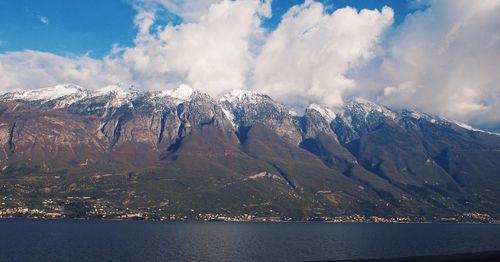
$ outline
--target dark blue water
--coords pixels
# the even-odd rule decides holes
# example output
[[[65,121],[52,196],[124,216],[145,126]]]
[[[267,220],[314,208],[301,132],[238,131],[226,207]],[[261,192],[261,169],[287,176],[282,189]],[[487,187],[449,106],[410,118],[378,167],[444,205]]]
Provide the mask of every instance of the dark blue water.
[[[399,257],[403,256],[447,254],[496,250],[500,250],[500,225],[434,224],[342,224],[320,223],[260,223],[180,222],[53,220],[0,219],[0,261],[206,261],[293,261],[339,259]]]

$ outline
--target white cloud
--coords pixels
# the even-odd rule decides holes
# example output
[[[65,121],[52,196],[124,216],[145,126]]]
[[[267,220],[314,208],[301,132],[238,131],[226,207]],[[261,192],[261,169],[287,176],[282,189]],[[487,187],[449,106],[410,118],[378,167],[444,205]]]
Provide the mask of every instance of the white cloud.
[[[49,23],[49,22],[48,18],[43,16],[39,16],[38,18],[40,22],[46,25],[50,24]]]
[[[101,59],[93,59],[87,55],[76,57],[66,57],[44,52],[28,51],[0,53],[0,92],[21,89],[35,88],[69,82],[92,88],[120,83],[124,86],[132,85],[142,89],[158,89],[173,88],[183,82],[214,96],[235,88],[248,88],[265,92],[287,104],[298,106],[314,102],[332,106],[340,105],[347,96],[362,96],[392,107],[410,107],[475,124],[486,124],[493,126],[500,122],[500,76],[500,2],[493,0],[476,1],[460,0],[416,0],[412,3],[421,10],[408,16],[401,25],[392,28],[393,10],[387,7],[380,10],[357,10],[350,8],[337,9],[332,13],[322,4],[309,0],[303,4],[292,7],[285,15],[275,31],[266,33],[260,24],[263,18],[271,15],[270,1],[252,0],[185,0],[135,0],[137,13],[134,21],[138,29],[134,47],[113,46],[108,56]],[[184,22],[178,25],[158,26],[158,4],[183,17]]]
[[[500,75],[498,70],[500,66],[500,1],[484,1],[450,0],[448,1],[428,1],[429,8],[409,15],[388,42],[388,50],[381,67],[375,69],[376,78],[364,78],[364,84],[372,86],[371,92],[377,95],[380,102],[395,107],[413,107],[426,111],[469,122],[500,122]]]
[[[199,20],[202,16],[206,14],[206,12],[212,4],[220,3],[220,0],[142,0],[143,2],[150,3],[154,3],[159,4],[174,13],[180,16],[185,20],[191,22],[195,22]]]
[[[260,12],[266,6],[259,1],[254,1],[225,1],[211,5],[205,14],[196,22],[187,22],[176,26],[168,25],[164,28],[160,28],[157,33],[151,35],[149,28],[152,24],[153,17],[151,13],[145,12],[139,14],[136,23],[140,28],[135,47],[125,50],[121,62],[131,68],[138,79],[167,78],[170,84],[186,83],[196,88],[214,95],[218,95],[230,89],[245,87],[248,73],[252,66],[252,44],[262,38],[264,32],[260,25]],[[155,88],[154,85],[147,88]]]
[[[134,47],[129,48],[114,46],[109,55],[101,60],[93,59],[85,55],[80,57],[63,57],[48,53],[29,51],[0,54],[0,78],[2,91],[25,88],[31,88],[66,82],[73,82],[89,88],[95,88],[112,83],[120,83],[144,89],[159,89],[172,88],[178,84],[185,83],[210,94],[217,95],[233,88],[244,88],[253,63],[255,46],[264,36],[264,30],[260,27],[261,17],[269,14],[269,3],[256,0],[230,1],[226,0],[210,6],[197,22],[187,22],[175,26],[171,24],[151,30],[155,24],[156,14],[150,9],[140,9],[134,21],[138,29]]]
[[[325,12],[325,7],[320,3],[307,0],[304,4],[292,7],[284,16],[281,23],[269,37],[256,61],[253,88],[261,90],[281,100],[302,105],[312,102],[319,102],[331,106],[337,106],[343,104],[343,95],[346,90],[356,86],[355,81],[347,76],[348,72],[364,64],[374,56],[376,47],[382,33],[393,22],[393,12],[391,8],[386,7],[381,10],[364,10],[358,11],[350,7],[339,9],[330,14]]]
[[[212,4],[216,4],[221,2],[221,0],[138,0],[136,4],[147,10],[150,9],[154,9],[159,5],[178,15],[188,22],[198,22],[206,13]],[[262,0],[262,6],[261,15],[270,15],[271,9],[271,5],[270,0]],[[243,0],[246,1],[252,1],[250,0]]]
[[[29,51],[11,52],[0,55],[0,80],[2,91],[37,88],[69,82],[77,83],[83,86],[97,87],[104,86],[110,83],[118,83],[130,81],[126,70],[119,67],[112,61],[108,58],[101,60],[92,59],[86,55],[78,57],[70,58],[59,56],[51,53],[34,51],[28,50]]]
[[[278,99],[291,98],[298,101],[304,98],[330,105],[341,104],[343,91],[356,83],[345,74],[367,61],[374,55],[374,49],[383,30],[392,23],[393,9],[355,11],[351,8],[340,9],[331,14],[327,14],[322,4],[311,1],[293,7],[285,16],[275,32],[267,38],[265,30],[260,25],[262,17],[271,16],[271,1],[249,0],[208,2],[198,5],[198,1],[140,0],[136,6],[138,13],[134,21],[138,29],[134,48],[114,46],[109,55],[99,61],[85,55],[80,57],[62,57],[53,54],[31,51],[0,54],[0,68],[3,80],[1,88],[7,90],[45,86],[62,82],[73,82],[93,89],[107,84],[120,83],[144,89],[159,89],[170,88],[185,83],[210,94],[217,95],[232,89],[251,87],[266,91]],[[155,24],[157,7],[153,4],[160,4],[185,17],[188,22],[162,27]]]

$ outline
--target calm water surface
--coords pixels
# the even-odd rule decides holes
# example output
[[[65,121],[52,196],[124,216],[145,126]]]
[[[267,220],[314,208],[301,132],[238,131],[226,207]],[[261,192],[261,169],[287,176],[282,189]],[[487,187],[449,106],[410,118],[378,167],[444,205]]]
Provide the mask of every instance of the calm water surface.
[[[258,223],[184,222],[116,221],[81,220],[46,220],[0,219],[0,261],[186,261],[296,261],[365,258],[381,258],[420,255],[428,255],[500,250],[500,225],[438,224],[342,224],[320,223]]]

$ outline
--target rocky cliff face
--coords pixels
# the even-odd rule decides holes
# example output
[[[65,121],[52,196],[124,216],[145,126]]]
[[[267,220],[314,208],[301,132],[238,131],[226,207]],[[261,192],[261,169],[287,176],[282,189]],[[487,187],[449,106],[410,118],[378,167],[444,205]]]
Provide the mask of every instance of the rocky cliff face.
[[[58,194],[75,193],[71,188],[82,194],[92,192],[105,198],[112,198],[125,205],[155,205],[168,198],[172,208],[195,208],[206,211],[223,210],[235,212],[251,212],[255,211],[298,216],[312,216],[348,214],[403,215],[451,215],[467,212],[480,212],[500,216],[500,136],[438,117],[408,110],[394,111],[369,101],[356,98],[335,111],[319,105],[310,105],[302,116],[293,115],[288,108],[265,95],[239,90],[232,91],[218,100],[185,86],[172,91],[150,92],[127,92],[114,85],[95,91],[89,91],[74,85],[61,85],[38,90],[5,94],[0,97],[0,177],[10,178],[64,175],[72,183],[82,177],[106,174],[134,177],[134,183],[112,183],[105,186],[84,182],[81,187],[61,187]]]

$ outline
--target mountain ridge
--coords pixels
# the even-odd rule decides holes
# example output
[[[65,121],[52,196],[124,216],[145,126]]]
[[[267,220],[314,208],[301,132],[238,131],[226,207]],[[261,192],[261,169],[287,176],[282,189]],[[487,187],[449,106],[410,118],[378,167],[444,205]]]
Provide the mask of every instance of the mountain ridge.
[[[441,217],[475,212],[498,218],[500,212],[500,137],[496,134],[474,129],[457,122],[410,110],[394,111],[362,98],[353,99],[336,111],[314,104],[306,108],[303,115],[290,113],[290,109],[266,95],[242,90],[233,91],[217,99],[186,86],[174,90],[143,92],[133,90],[126,92],[116,85],[95,91],[89,91],[75,85],[60,85],[53,88],[11,93],[0,96],[0,143],[3,149],[0,155],[0,178],[6,182],[0,194],[18,194],[22,202],[33,203],[40,197],[79,195],[92,195],[124,208],[157,208],[162,203],[170,203],[162,208],[172,212],[189,213],[191,209],[204,213],[214,212],[238,214],[249,213],[264,216],[286,216],[298,219],[359,214],[363,215]],[[39,180],[43,178],[50,180],[43,187],[47,192],[42,191]],[[106,182],[95,183],[97,177],[108,175]],[[24,192],[14,185],[27,187]],[[27,179],[38,182],[32,185]]]
[[[41,104],[47,103],[56,100],[62,100],[67,103],[63,103],[55,108],[66,107],[83,99],[109,95],[114,95],[118,98],[124,100],[129,100],[134,99],[137,94],[148,94],[152,97],[158,98],[167,97],[177,100],[177,103],[187,102],[193,94],[199,94],[208,95],[194,89],[187,85],[182,84],[178,88],[170,90],[163,90],[141,91],[132,89],[129,91],[124,90],[120,85],[109,85],[99,89],[94,90],[90,90],[76,84],[68,83],[54,86],[30,90],[9,92],[0,95],[0,100],[15,100],[29,102],[37,102]],[[353,97],[342,106],[332,108],[314,103],[309,104],[305,109],[303,115],[297,114],[297,116],[303,116],[308,109],[318,111],[324,117],[334,120],[338,115],[343,113],[346,109],[353,110],[353,107],[358,107],[365,114],[369,114],[366,110],[376,111],[391,115],[392,118],[396,118],[396,114],[409,116],[410,115],[418,119],[423,118],[432,121],[442,121],[457,125],[467,130],[487,133],[500,136],[500,133],[488,131],[473,127],[460,121],[450,120],[437,115],[430,114],[406,108],[399,110],[394,110],[374,102],[361,97]],[[236,103],[259,103],[259,100],[267,99],[287,108],[286,105],[277,102],[267,95],[248,90],[238,89],[234,89],[222,95],[213,101]],[[287,109],[295,113],[290,113],[290,115],[295,115],[296,110]],[[74,100],[66,101],[68,97],[74,98],[76,96]]]

